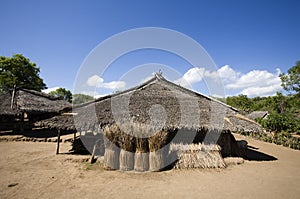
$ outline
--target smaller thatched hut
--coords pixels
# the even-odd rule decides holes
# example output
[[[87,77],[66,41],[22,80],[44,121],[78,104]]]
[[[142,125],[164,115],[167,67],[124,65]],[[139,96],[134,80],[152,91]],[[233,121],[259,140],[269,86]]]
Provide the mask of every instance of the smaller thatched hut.
[[[260,118],[258,119],[264,119],[268,117],[269,113],[268,111],[254,111],[250,113],[245,116],[253,120]]]
[[[71,110],[71,104],[66,101],[52,95],[36,91],[25,89],[20,88],[16,88],[9,91],[5,91],[0,94],[0,102],[1,100],[0,108],[0,130],[24,129],[24,127],[31,128],[34,122],[52,117],[66,111]]]

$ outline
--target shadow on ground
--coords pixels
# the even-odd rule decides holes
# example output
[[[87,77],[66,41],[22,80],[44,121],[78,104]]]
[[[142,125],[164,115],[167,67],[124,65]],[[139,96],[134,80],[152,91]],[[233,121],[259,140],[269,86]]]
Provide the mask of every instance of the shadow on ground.
[[[244,157],[243,158],[250,161],[273,161],[278,160],[277,158],[268,154],[258,151],[258,148],[250,146],[248,146],[244,153]]]
[[[37,128],[36,129],[30,130],[25,130],[24,132],[16,131],[5,131],[0,133],[0,137],[3,136],[9,136],[20,135],[31,138],[52,138],[57,137],[58,134],[56,130],[43,129]],[[61,134],[61,136],[71,134],[74,132],[72,131],[62,131]]]

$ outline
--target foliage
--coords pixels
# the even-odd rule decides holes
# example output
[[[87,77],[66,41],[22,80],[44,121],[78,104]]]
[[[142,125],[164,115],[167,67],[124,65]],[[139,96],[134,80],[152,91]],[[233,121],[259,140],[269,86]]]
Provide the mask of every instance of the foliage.
[[[40,91],[47,88],[45,83],[44,83],[42,78],[39,77],[40,68],[35,65],[37,64],[30,62],[30,60],[29,59],[20,54],[16,54],[11,57],[0,56],[0,91],[12,89],[14,86],[34,90]]]
[[[253,101],[245,95],[237,95],[239,96],[235,96],[227,97],[226,99],[226,103],[246,113],[253,111]]]
[[[294,66],[288,70],[287,74],[282,73],[280,76],[282,83],[282,87],[286,90],[290,92],[295,92],[299,97],[300,95],[300,61],[297,61],[295,66]]]
[[[59,88],[54,91],[51,91],[49,94],[59,97],[71,103],[72,101],[72,95],[71,91],[67,90],[64,88]]]
[[[248,98],[247,96],[243,95],[228,97],[226,99],[227,104],[237,108],[242,111],[246,113],[254,111],[269,111],[269,116],[265,119],[258,118],[256,121],[260,123],[266,130],[274,132],[279,133],[283,131],[289,133],[296,133],[300,134],[300,102],[299,98],[295,95],[291,95],[285,96],[280,93],[277,93],[276,96],[262,97]]]
[[[283,132],[293,133],[298,131],[300,127],[299,118],[295,118],[295,117],[293,114],[289,113],[285,113],[281,114],[276,112],[271,112],[267,118],[268,119],[258,119],[258,122],[267,130],[278,133],[285,131]]]
[[[73,104],[78,104],[87,102],[92,101],[95,99],[91,96],[83,94],[74,94],[73,97]]]

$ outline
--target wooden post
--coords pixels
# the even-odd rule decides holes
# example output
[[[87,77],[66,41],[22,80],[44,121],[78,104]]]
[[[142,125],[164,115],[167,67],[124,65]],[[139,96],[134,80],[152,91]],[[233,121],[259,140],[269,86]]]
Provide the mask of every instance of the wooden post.
[[[96,147],[97,143],[95,143],[95,146],[94,144],[92,155],[90,159],[90,163],[94,163],[95,161],[95,157],[94,159],[95,155]]]
[[[76,137],[76,130],[74,133],[74,137],[73,142],[75,141]]]
[[[57,143],[57,147],[56,154],[59,154],[59,150],[60,138],[60,129],[58,129],[58,134]]]
[[[96,159],[95,158],[95,154],[97,147],[98,149],[98,144],[99,140],[97,140],[94,145],[92,155],[90,161],[90,163],[95,163]]]
[[[20,132],[23,133],[24,133],[24,112],[22,112],[21,117],[21,122],[19,123],[20,125]]]

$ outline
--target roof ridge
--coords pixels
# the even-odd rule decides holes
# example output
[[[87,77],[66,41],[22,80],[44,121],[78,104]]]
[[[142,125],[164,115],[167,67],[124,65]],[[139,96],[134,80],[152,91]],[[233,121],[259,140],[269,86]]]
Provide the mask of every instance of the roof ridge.
[[[17,91],[19,90],[32,94],[37,96],[44,97],[51,100],[62,100],[61,98],[53,95],[38,91],[34,90],[27,89],[23,88],[18,88]]]

